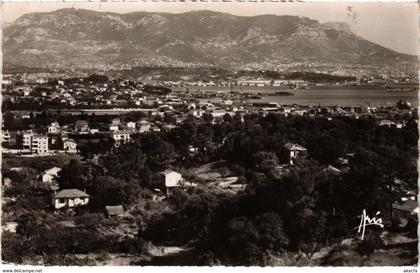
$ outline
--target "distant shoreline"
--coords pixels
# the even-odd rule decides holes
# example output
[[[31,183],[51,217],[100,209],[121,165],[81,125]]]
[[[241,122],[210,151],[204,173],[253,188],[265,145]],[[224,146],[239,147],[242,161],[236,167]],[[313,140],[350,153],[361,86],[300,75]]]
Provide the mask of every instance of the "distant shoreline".
[[[291,88],[287,86],[244,86],[236,85],[231,87],[229,86],[224,86],[220,87],[216,86],[207,86],[203,87],[199,86],[191,86],[177,87],[172,89],[175,91],[186,91],[187,89],[191,92],[204,91],[232,91],[236,92],[247,91],[254,91],[258,92],[265,91],[269,92],[284,91],[295,91],[304,90],[308,91],[313,90],[339,89],[356,90],[379,90],[384,91],[398,89],[413,89],[406,91],[394,91],[397,92],[414,92],[418,91],[418,85],[409,84],[405,85],[399,84],[397,85],[325,85],[319,86],[313,85],[307,86],[303,86],[300,88]]]

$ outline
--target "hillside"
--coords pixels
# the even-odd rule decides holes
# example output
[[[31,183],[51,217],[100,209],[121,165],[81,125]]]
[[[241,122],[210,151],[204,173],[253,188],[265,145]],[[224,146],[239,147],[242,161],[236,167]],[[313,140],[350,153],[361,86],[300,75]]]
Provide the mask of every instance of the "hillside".
[[[53,12],[45,13],[33,13],[24,15],[4,28],[4,61],[8,63],[33,67],[63,68],[70,67],[94,67],[105,68],[109,65],[179,65],[192,64],[226,66],[270,62],[293,62],[304,61],[364,64],[368,63],[381,65],[404,61],[411,62],[417,60],[412,56],[400,54],[363,39],[352,32],[345,23],[328,23],[322,24],[315,20],[303,17],[266,15],[251,17],[243,17],[209,11],[198,11],[181,14],[139,12],[123,14],[98,12],[78,9],[62,9]]]

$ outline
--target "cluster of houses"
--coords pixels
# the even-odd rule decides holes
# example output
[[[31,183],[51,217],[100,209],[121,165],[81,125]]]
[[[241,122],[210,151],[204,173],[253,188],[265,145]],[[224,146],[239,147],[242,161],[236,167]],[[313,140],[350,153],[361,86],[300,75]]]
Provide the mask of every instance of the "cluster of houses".
[[[72,124],[68,124],[61,126],[56,122],[52,122],[45,130],[42,128],[35,128],[31,125],[31,129],[20,131],[8,131],[4,126],[1,136],[1,140],[4,150],[3,152],[21,154],[47,155],[51,152],[63,151],[67,153],[76,153],[79,145],[79,139],[86,135],[96,134],[97,137],[104,138],[112,138],[115,142],[117,147],[120,143],[129,142],[133,133],[146,133],[151,131],[155,132],[163,130],[167,131],[176,128],[178,124],[191,115],[197,118],[201,118],[204,114],[208,114],[214,118],[213,122],[220,120],[226,115],[234,115],[238,113],[242,116],[249,111],[240,106],[233,106],[233,101],[227,100],[220,103],[200,102],[189,101],[175,97],[171,95],[166,95],[154,101],[159,107],[145,109],[144,113],[150,117],[160,116],[162,120],[166,113],[170,113],[174,119],[172,122],[166,121],[165,122],[157,121],[152,122],[142,119],[135,121],[121,122],[119,118],[114,118],[109,125],[93,128],[89,127],[89,109],[84,112],[88,113],[86,120],[79,120]],[[25,111],[16,111],[12,113],[17,120],[25,120],[25,123],[31,124],[32,118],[38,114],[24,114]],[[131,107],[125,111],[120,112],[114,109],[107,110],[112,116],[130,112]],[[174,111],[174,107],[180,107],[184,109],[183,111]],[[91,112],[100,112],[107,109],[95,109]],[[142,109],[133,108],[132,112],[137,112]]]
[[[57,167],[52,168],[47,170],[40,175],[41,181],[50,185],[51,190],[55,190],[52,196],[52,205],[55,210],[68,209],[88,205],[91,196],[84,191],[77,189],[64,189],[57,191],[59,186],[55,183],[61,169]],[[161,172],[161,188],[165,190],[165,196],[168,197],[175,188],[188,188],[197,186],[197,184],[186,181],[181,174],[171,169],[168,169]],[[116,211],[123,212],[122,206],[106,206],[107,215],[114,215]]]
[[[41,134],[37,133],[32,130],[26,130],[22,131],[16,132],[3,131],[1,135],[2,137],[2,142],[3,146],[5,143],[9,144],[8,147],[12,147],[16,149],[11,149],[3,148],[3,153],[30,154],[42,156],[45,155],[49,155],[51,151],[51,147],[56,147],[56,149],[66,153],[73,154],[77,153],[77,144],[74,139],[68,138],[67,134],[56,135],[48,134]],[[61,144],[60,147],[57,147],[59,140]]]
[[[92,79],[82,77],[77,79],[65,80],[57,79],[50,81],[39,82],[22,85],[13,85],[13,80],[4,85],[3,100],[13,102],[26,101],[54,103],[62,105],[72,106],[107,105],[140,105],[144,98],[142,90],[144,83],[134,83],[127,80],[116,80],[103,82],[96,82]]]
[[[59,190],[59,186],[57,182],[61,168],[57,167],[53,167],[46,170],[39,175],[38,179],[49,188],[52,193],[51,200],[51,204],[55,211],[72,209],[79,207],[87,206],[92,196],[91,196],[83,190],[74,188],[72,189],[63,189]],[[161,188],[165,190],[165,197],[171,195],[172,190],[176,188],[185,188],[198,186],[197,184],[191,183],[185,180],[180,173],[169,169],[161,172]],[[124,209],[122,205],[117,205],[115,206],[106,206],[105,209],[107,217],[116,216],[124,216]],[[3,177],[3,189],[11,186],[10,178],[6,177]],[[13,168],[13,171],[20,172],[23,168]]]
[[[57,102],[55,96],[64,97],[66,101],[75,101],[67,105],[78,107],[75,111],[85,113],[107,111],[114,116],[121,114],[120,110],[126,112],[142,111],[149,116],[148,120],[142,119],[135,121],[121,122],[117,117],[103,128],[89,128],[89,113],[87,120],[79,120],[73,124],[61,126],[56,122],[52,122],[45,131],[38,128],[30,127],[23,131],[9,131],[3,127],[1,139],[4,148],[3,152],[20,154],[47,155],[52,153],[61,152],[72,154],[77,153],[80,148],[80,140],[85,136],[95,134],[98,139],[112,138],[116,146],[129,141],[134,133],[146,133],[152,131],[170,130],[177,127],[180,122],[191,116],[199,119],[210,115],[213,123],[223,120],[225,116],[238,116],[242,119],[246,113],[260,113],[264,115],[271,113],[277,113],[286,116],[292,115],[314,117],[325,117],[331,120],[335,117],[346,116],[357,118],[375,117],[380,126],[402,128],[407,124],[400,117],[406,114],[414,115],[415,111],[409,104],[403,109],[397,106],[375,107],[370,105],[353,107],[329,106],[282,105],[275,102],[251,101],[244,98],[242,92],[226,91],[218,91],[210,92],[216,96],[208,99],[208,93],[202,93],[207,99],[197,99],[197,93],[181,90],[172,91],[164,87],[146,86],[142,83],[125,80],[109,80],[104,82],[96,83],[84,78],[70,80],[55,79],[54,83],[43,82],[33,86],[8,84],[3,97],[5,102],[22,99],[34,99],[38,104],[44,102]],[[30,124],[33,116],[29,111],[13,111],[14,119],[21,119]],[[268,84],[267,80],[242,78],[236,84],[245,85],[264,85]],[[162,123],[154,121],[150,118],[157,115],[163,118],[166,114],[170,114],[175,120]],[[299,81],[292,81],[277,80],[269,82],[272,84],[304,84]],[[57,103],[64,103],[61,99]],[[105,108],[109,106],[114,108]]]
[[[212,80],[206,81],[181,81],[183,80],[175,81],[167,81],[157,82],[166,86],[171,87],[184,87],[188,86],[201,87],[216,87],[239,86],[250,86],[257,87],[270,86],[275,87],[297,85],[305,85],[305,86],[309,84],[309,82],[302,80],[288,80],[284,79],[280,80],[276,80],[268,79],[260,77],[254,78],[256,77],[241,77],[238,79],[222,80],[216,82]]]
[[[55,210],[66,209],[71,209],[77,207],[84,206],[88,205],[91,196],[84,191],[77,189],[63,189],[56,192],[57,188],[54,188],[54,193],[52,197],[52,205]],[[191,183],[185,180],[180,173],[169,169],[161,172],[161,185],[165,192],[167,198],[175,188],[183,188],[194,187],[198,184]],[[52,184],[52,185],[56,186],[55,182],[58,175],[58,172],[62,169],[55,167],[45,171],[41,176],[40,176],[43,182]],[[105,208],[108,216],[113,216],[117,215],[119,216],[124,214],[124,208],[120,205],[115,206],[106,206]]]
[[[48,128],[48,133],[44,134],[38,133],[33,130],[27,130],[15,132],[2,131],[1,136],[1,140],[4,147],[3,150],[4,153],[26,154],[30,154],[42,156],[51,154],[51,150],[64,152],[69,154],[73,154],[77,153],[77,144],[75,140],[71,138],[69,138],[67,133],[60,130],[60,127],[57,122],[53,122]],[[5,143],[9,144],[5,147]]]
[[[255,112],[265,111],[282,112],[281,106],[260,106],[248,100],[259,96],[242,92],[224,89],[218,90],[191,92],[188,87],[184,90],[172,90],[164,85],[167,83],[169,87],[177,86],[177,82],[157,82],[155,86],[147,85],[142,82],[126,80],[112,80],[108,79],[97,82],[89,78],[77,78],[69,80],[56,79],[41,83],[22,85],[16,85],[14,81],[4,86],[3,95],[4,104],[32,101],[37,105],[44,103],[70,108],[85,109],[114,109],[120,107],[125,109],[132,108],[153,110],[155,112],[172,112],[187,107],[192,113],[184,113],[199,116],[204,112],[216,116],[244,111]],[[352,115],[356,116],[373,115],[379,120],[390,120],[387,116],[393,116],[398,112],[396,108],[384,107],[351,107],[346,108],[335,106],[323,107],[324,114],[337,115]],[[259,78],[240,77],[229,86],[278,86],[284,85],[305,87],[308,83],[302,80],[292,80],[282,79],[274,80]],[[312,114],[321,107],[296,106],[289,108],[290,113],[299,115]],[[211,101],[196,101],[202,96],[206,99]],[[189,108],[192,103],[196,104],[193,110]],[[404,126],[402,125],[397,123],[396,126]],[[288,113],[287,108],[284,113]]]
[[[57,167],[53,167],[46,170],[39,175],[38,179],[50,187],[52,193],[51,200],[51,204],[55,211],[70,210],[81,207],[87,206],[93,197],[81,189],[59,189],[57,182],[61,168]],[[174,189],[186,189],[197,186],[197,184],[189,182],[183,178],[182,174],[171,169],[167,169],[160,173],[161,181],[161,185],[160,189],[155,189],[157,193],[164,189],[164,194],[160,199],[170,196]],[[393,209],[394,213],[400,220],[401,226],[406,225],[409,218],[415,216],[419,211],[418,204],[415,193],[408,193],[400,201],[393,204]],[[298,143],[287,143],[283,146],[288,150],[289,163],[290,167],[300,160],[305,159],[308,155],[307,149]],[[334,167],[330,165],[324,171],[335,175],[340,174],[342,167],[348,165],[352,154],[346,154],[337,161],[339,168]],[[126,215],[126,211],[122,205],[105,206],[104,211],[107,217],[120,217]],[[14,232],[16,228],[16,224],[10,222],[3,225],[3,230]],[[3,181],[3,187],[10,187],[10,179],[4,176]],[[19,172],[22,168],[13,168],[13,171]]]
[[[251,86],[256,87],[271,86],[275,87],[286,86],[290,87],[291,86],[295,87],[298,86],[308,86],[309,82],[302,80],[297,79],[295,80],[286,80],[288,79],[275,80],[260,78],[256,78],[258,79],[241,79],[237,81],[237,85],[244,86]]]
[[[97,128],[90,128],[87,120],[79,120],[74,123],[74,127],[69,125],[61,126],[56,121],[51,123],[47,128],[47,133],[38,133],[34,130],[13,131],[3,131],[1,134],[1,141],[3,145],[3,153],[25,154],[29,154],[41,156],[49,155],[52,153],[63,152],[69,154],[76,154],[78,151],[78,141],[86,137],[91,137],[95,135],[99,138],[107,138],[115,140],[115,146],[118,146],[131,140],[131,135],[135,133],[146,133],[150,131],[160,131],[161,129],[154,124],[145,120],[141,120],[136,122],[128,122],[122,123],[119,118],[114,118],[111,123],[103,131]]]
[[[274,102],[262,102],[258,103],[253,103],[254,112],[258,112],[264,114],[275,113],[283,114],[285,116],[297,116],[320,117],[328,118],[329,121],[336,117],[343,117],[341,116],[351,117],[357,119],[361,119],[371,117],[376,118],[378,125],[382,126],[395,127],[400,129],[406,126],[406,122],[396,117],[406,115],[412,116],[415,112],[414,108],[400,109],[396,106],[371,106],[367,105],[363,106],[318,106],[290,105],[284,106]],[[410,103],[406,102],[408,106]]]
[[[411,191],[407,191],[401,198],[402,199],[392,204],[392,211],[394,219],[398,221],[401,228],[409,224],[409,219],[417,219],[417,216],[420,212],[419,205],[416,192]],[[290,165],[294,165],[298,161],[307,157],[308,156],[308,152],[306,148],[298,144],[294,143],[287,143],[283,146],[288,150],[289,162]],[[327,174],[334,175],[339,175],[348,168],[350,158],[351,158],[355,155],[351,153],[344,155],[338,159],[336,163],[338,168],[331,165],[327,166],[323,171]],[[400,182],[396,179],[395,183],[397,184]]]

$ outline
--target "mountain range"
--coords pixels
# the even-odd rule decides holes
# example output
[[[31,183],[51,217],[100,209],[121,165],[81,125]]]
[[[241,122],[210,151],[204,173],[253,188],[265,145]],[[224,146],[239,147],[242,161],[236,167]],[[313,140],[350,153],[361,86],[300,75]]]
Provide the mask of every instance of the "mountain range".
[[[61,9],[54,12],[25,14],[12,23],[4,26],[3,35],[3,55],[5,63],[30,67],[55,68],[99,67],[133,65],[192,65],[237,66],[250,64],[308,62],[331,62],[343,64],[364,64],[385,65],[400,62],[416,62],[416,57],[396,52],[364,39],[352,32],[346,23],[321,23],[308,17],[264,15],[251,17],[235,16],[230,14],[210,11],[194,11],[181,14],[137,12],[123,14],[76,9]]]

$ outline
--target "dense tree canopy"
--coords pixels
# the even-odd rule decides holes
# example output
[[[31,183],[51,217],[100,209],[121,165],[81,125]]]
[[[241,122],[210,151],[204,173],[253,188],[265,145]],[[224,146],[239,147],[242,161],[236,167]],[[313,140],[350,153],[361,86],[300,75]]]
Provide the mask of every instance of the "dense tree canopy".
[[[246,190],[236,195],[212,192],[204,185],[188,191],[175,191],[167,201],[172,209],[148,219],[138,237],[162,244],[178,244],[193,243],[202,256],[214,261],[219,259],[232,264],[265,264],[270,254],[286,251],[302,251],[309,259],[321,247],[355,233],[353,227],[358,225],[358,217],[363,209],[373,213],[380,210],[386,220],[392,219],[392,203],[399,200],[402,194],[417,187],[417,143],[418,133],[415,121],[410,120],[404,128],[380,127],[373,118],[359,119],[340,117],[329,120],[324,118],[288,117],[272,114],[265,116],[254,114],[244,116],[243,123],[239,117],[225,118],[217,122],[189,118],[173,130],[134,136],[133,141],[112,149],[100,157],[97,164],[72,161],[61,170],[59,182],[61,187],[73,187],[87,190],[94,198],[90,207],[98,209],[106,205],[122,204],[127,207],[133,205],[149,190],[163,186],[159,173],[167,168],[183,169],[221,160],[248,185]],[[283,145],[288,142],[297,143],[307,148],[309,157],[298,161],[292,166],[288,165],[288,151]],[[327,172],[329,164],[341,168],[338,173]],[[341,156],[350,159],[346,166],[337,161]]]

